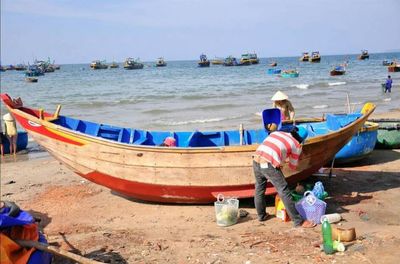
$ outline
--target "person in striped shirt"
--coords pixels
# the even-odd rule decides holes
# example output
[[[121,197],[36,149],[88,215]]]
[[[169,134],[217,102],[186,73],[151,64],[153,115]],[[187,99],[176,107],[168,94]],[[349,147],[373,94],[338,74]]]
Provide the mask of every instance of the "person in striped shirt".
[[[290,169],[296,169],[302,151],[302,147],[301,143],[304,141],[308,134],[306,129],[302,127],[294,127],[290,133],[279,131],[274,131],[269,134],[258,148],[253,156],[253,168],[256,182],[255,185],[255,194],[254,199],[259,221],[263,221],[267,220],[268,216],[266,212],[266,204],[265,193],[267,181],[270,181],[277,191],[284,204],[286,211],[296,227],[301,226],[307,228],[315,226],[317,224],[303,219],[297,211],[291,196],[289,188],[281,169],[286,160],[288,159]]]

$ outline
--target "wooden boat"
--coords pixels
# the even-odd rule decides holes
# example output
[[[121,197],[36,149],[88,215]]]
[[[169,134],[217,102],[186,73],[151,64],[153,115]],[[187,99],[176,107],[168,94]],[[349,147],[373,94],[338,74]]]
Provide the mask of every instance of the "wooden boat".
[[[164,58],[161,57],[157,59],[156,63],[156,67],[163,67],[167,66],[167,64],[164,59]]]
[[[268,69],[267,72],[269,74],[280,74],[281,73],[281,69]]]
[[[303,52],[302,56],[299,58],[299,61],[304,61],[302,62],[306,61],[309,61],[310,56],[308,52]]]
[[[6,94],[0,94],[3,102],[15,118],[33,139],[57,159],[65,164],[82,177],[130,197],[149,201],[175,203],[211,203],[219,193],[240,198],[254,197],[254,179],[251,155],[267,135],[265,128],[254,130],[204,131],[173,132],[161,131],[149,131],[118,127],[90,122],[59,115],[60,106],[53,115],[44,111],[15,104],[11,97]],[[305,141],[297,170],[290,170],[287,163],[282,167],[284,174],[290,184],[306,179],[330,160],[356,133],[374,110],[375,106],[371,104],[360,117],[353,120],[339,120],[335,122],[328,118],[324,123],[327,129],[318,136],[311,136]],[[176,138],[177,147],[165,147],[159,146],[167,136]],[[275,192],[272,186],[268,186],[267,195]]]
[[[124,69],[130,70],[135,69],[143,69],[144,65],[144,64],[139,61],[139,59],[136,60],[132,58],[127,58],[124,63]]]
[[[99,60],[95,60],[97,61],[93,61],[90,65],[90,68],[95,69],[93,70],[100,69],[108,69],[108,65],[104,64],[106,63]]]
[[[369,59],[369,54],[367,50],[362,50],[360,55],[358,57],[359,60],[362,60]]]
[[[277,62],[275,61],[274,61],[269,64],[271,68],[272,67],[276,67],[277,66]]]
[[[315,63],[319,63],[321,61],[321,57],[319,52],[317,51],[313,52],[312,52],[311,57],[309,57],[309,61]]]
[[[297,78],[299,76],[299,72],[296,70],[286,70],[282,71],[280,76],[284,78]]]
[[[376,147],[378,149],[399,149],[400,147],[400,119],[371,119],[370,121],[374,122],[379,124]]]
[[[15,66],[15,70],[18,71],[26,71],[27,70],[27,66],[23,64],[18,64]]]
[[[256,53],[245,53],[247,54],[242,54],[241,57],[240,61],[240,65],[259,64],[259,60]]]
[[[216,65],[223,65],[224,61],[224,59],[222,58],[218,58],[216,57],[215,59],[211,60],[211,64]]]
[[[109,68],[119,68],[119,64],[115,62],[112,62],[109,66]]]
[[[24,79],[27,81],[25,82],[36,83],[38,82],[38,78],[31,77],[28,77]]]
[[[231,56],[230,56],[226,58],[223,65],[226,66],[236,66],[238,64],[236,58]]]
[[[23,131],[18,131],[17,140],[17,152],[26,149],[28,144],[28,136],[27,132]],[[9,146],[10,146],[9,140],[5,137],[4,136],[4,141],[2,142],[3,144],[4,154],[9,154],[10,152]]]
[[[330,74],[331,76],[344,75],[346,71],[344,66],[340,65],[339,66],[335,66],[330,72]]]
[[[388,66],[388,72],[400,72],[400,64],[393,64],[392,62],[392,65]]]
[[[206,55],[205,54],[201,54],[200,56],[200,60],[198,62],[198,66],[201,67],[209,67],[210,65],[210,61],[208,60]]]

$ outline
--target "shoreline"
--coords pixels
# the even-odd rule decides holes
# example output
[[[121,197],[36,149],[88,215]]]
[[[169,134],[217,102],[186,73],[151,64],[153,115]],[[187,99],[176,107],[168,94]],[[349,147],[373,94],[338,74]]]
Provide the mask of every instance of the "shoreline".
[[[23,209],[29,211],[35,216],[41,219],[40,226],[48,237],[49,242],[68,250],[75,250],[86,256],[113,263],[263,263],[267,262],[316,263],[332,262],[341,263],[395,263],[400,257],[398,246],[400,242],[400,204],[394,202],[400,200],[400,150],[376,150],[365,159],[352,167],[338,167],[333,170],[336,177],[329,180],[325,177],[311,178],[315,180],[321,180],[329,194],[327,213],[340,213],[343,219],[340,223],[340,227],[356,227],[357,240],[351,243],[346,243],[346,251],[332,255],[326,255],[313,245],[321,240],[320,225],[312,229],[301,229],[293,228],[291,223],[284,223],[273,217],[262,223],[258,222],[252,199],[240,200],[240,208],[250,212],[247,217],[239,219],[238,224],[228,227],[217,227],[215,220],[214,204],[201,205],[158,204],[128,199],[117,194],[104,187],[94,184],[75,174],[50,156],[26,159],[18,156],[16,162],[2,160],[1,169],[1,199],[14,201]],[[373,118],[390,118],[399,117],[400,109],[394,112],[373,115]],[[274,210],[273,197],[269,197],[267,211],[272,215]],[[71,263],[57,257],[56,263]]]

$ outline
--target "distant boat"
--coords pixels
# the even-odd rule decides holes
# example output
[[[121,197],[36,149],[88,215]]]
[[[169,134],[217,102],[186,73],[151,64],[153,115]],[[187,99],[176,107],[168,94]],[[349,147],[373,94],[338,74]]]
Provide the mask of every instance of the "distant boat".
[[[299,58],[299,61],[309,61],[309,59],[310,57],[308,52],[303,52],[302,56]]]
[[[119,64],[115,62],[112,62],[109,67],[112,68],[119,68]]]
[[[246,53],[248,54],[243,54],[241,55],[240,64],[241,65],[258,64],[259,62],[259,60],[256,53]]]
[[[44,69],[36,65],[29,65],[25,73],[26,76],[29,77],[35,77],[44,75]]]
[[[393,63],[389,66],[388,67],[388,72],[400,72],[400,64],[394,63]]]
[[[6,70],[7,69],[3,66],[0,66],[0,72],[5,72]]]
[[[208,60],[206,55],[205,54],[201,54],[200,56],[200,60],[198,62],[198,66],[201,67],[209,67],[210,65],[210,61]]]
[[[299,71],[295,70],[285,70],[281,72],[281,77],[286,78],[297,78],[299,75]]]
[[[108,67],[108,65],[103,62],[99,60],[97,60],[93,61],[90,65],[90,68],[95,69],[107,69]]]
[[[321,57],[319,52],[317,51],[313,52],[312,51],[311,58],[310,56],[309,61],[315,63],[319,63],[321,61]]]
[[[344,66],[342,65],[338,65],[340,66],[336,66],[330,71],[330,75],[333,76],[340,75],[344,75],[346,71]]]
[[[25,82],[36,83],[38,82],[38,78],[31,77],[28,77],[24,79],[27,81]]]
[[[276,67],[277,66],[277,62],[275,61],[271,62],[269,65],[272,67]]]
[[[362,50],[360,55],[358,57],[359,60],[362,60],[369,59],[369,55],[368,50]]]
[[[133,69],[143,69],[144,65],[144,64],[139,61],[139,59],[127,58],[124,63],[124,69],[130,70]]]
[[[268,69],[267,72],[269,74],[280,74],[281,73],[281,69],[275,69],[277,68],[273,69]]]
[[[156,63],[156,67],[163,67],[167,66],[167,64],[164,59],[165,58],[161,57],[157,59]]]
[[[15,66],[11,65],[5,66],[6,68],[6,70],[15,70]]]
[[[27,70],[27,66],[23,64],[18,64],[15,66],[15,70],[18,71],[23,71]]]
[[[389,66],[393,64],[395,62],[390,62],[387,60],[383,60],[382,65],[385,66]]]
[[[211,60],[211,64],[216,65],[223,65],[224,61],[224,59],[222,58],[218,58],[216,57],[215,59]]]
[[[223,64],[225,66],[236,66],[238,64],[236,58],[231,56],[230,56],[226,58]]]

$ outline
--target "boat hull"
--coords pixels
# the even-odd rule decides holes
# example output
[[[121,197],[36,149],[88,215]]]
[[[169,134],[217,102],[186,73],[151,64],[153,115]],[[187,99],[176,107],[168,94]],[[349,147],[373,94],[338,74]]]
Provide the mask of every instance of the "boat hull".
[[[348,163],[356,162],[361,160],[370,154],[373,150],[377,141],[378,129],[378,124],[376,123],[367,122],[352,138],[335,156],[335,163],[342,164],[350,164]]]
[[[219,193],[240,198],[254,197],[254,181],[251,156],[258,146],[257,144],[220,147],[186,147],[169,148],[121,143],[87,135],[58,125],[39,117],[38,110],[27,108],[18,109],[13,107],[11,99],[6,94],[1,97],[15,118],[37,143],[44,147],[48,152],[75,172],[87,179],[130,197],[138,199],[156,202],[179,203],[212,203]],[[373,110],[352,123],[336,132],[313,138],[308,139],[304,146],[297,170],[290,170],[287,163],[283,166],[283,172],[290,185],[305,179],[324,165],[347,143],[363,124]],[[268,186],[267,193],[274,193],[273,186]],[[44,118],[51,115],[45,112]]]
[[[379,124],[379,125],[377,137],[377,142],[375,148],[378,149],[399,149],[400,147],[400,119],[372,119],[370,120]]]
[[[345,71],[340,71],[332,70],[331,72],[330,70],[330,75],[333,76],[344,75],[345,73]]]
[[[203,62],[198,62],[198,66],[201,67],[209,67],[210,65],[210,61],[205,61]]]
[[[388,68],[388,72],[400,72],[400,66],[389,66]]]
[[[281,72],[281,70],[279,69],[268,69],[267,72],[269,74],[280,74]]]
[[[284,78],[295,78],[299,77],[299,73],[281,73],[281,77]]]

